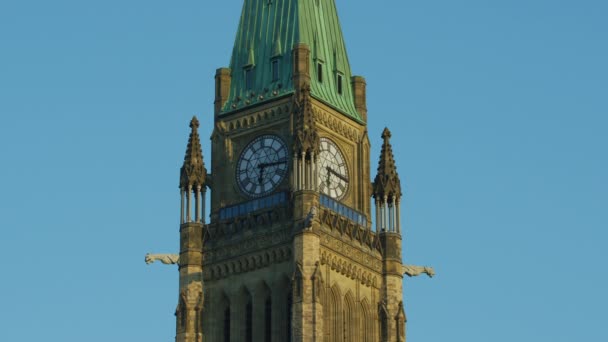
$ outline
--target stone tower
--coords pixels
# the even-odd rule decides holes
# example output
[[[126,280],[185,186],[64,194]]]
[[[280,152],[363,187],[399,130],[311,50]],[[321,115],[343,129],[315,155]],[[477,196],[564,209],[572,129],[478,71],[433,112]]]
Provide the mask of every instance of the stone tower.
[[[181,214],[179,269],[180,279],[176,341],[181,342],[310,342],[404,342],[406,317],[402,300],[403,274],[414,275],[428,271],[402,265],[400,214],[401,187],[394,160],[388,128],[382,134],[383,144],[376,175],[372,183],[370,169],[370,144],[367,131],[366,84],[363,77],[352,75],[334,0],[245,0],[229,69],[218,68],[215,79],[215,108],[212,137],[211,173],[205,169],[196,117],[190,124],[191,132],[180,180]],[[207,188],[211,191],[208,221],[205,202]]]

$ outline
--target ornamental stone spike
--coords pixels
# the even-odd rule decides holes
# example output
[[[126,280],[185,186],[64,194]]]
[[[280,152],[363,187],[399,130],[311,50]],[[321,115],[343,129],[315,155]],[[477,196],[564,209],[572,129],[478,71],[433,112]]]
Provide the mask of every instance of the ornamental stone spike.
[[[304,153],[317,156],[319,154],[320,144],[320,139],[314,118],[312,105],[310,97],[310,86],[306,85],[301,89],[300,93],[294,96],[295,102],[296,113],[295,134],[293,147],[296,154]]]
[[[191,131],[185,156],[183,165],[180,171],[180,189],[187,189],[201,187],[205,186],[207,175],[207,171],[205,167],[203,157],[199,134],[198,135],[199,121],[195,115],[190,122]]]
[[[376,176],[373,185],[373,194],[375,198],[394,197],[398,199],[402,196],[400,179],[397,172],[393,154],[392,147],[390,143],[391,133],[389,129],[385,128],[382,134],[383,143],[382,147]]]

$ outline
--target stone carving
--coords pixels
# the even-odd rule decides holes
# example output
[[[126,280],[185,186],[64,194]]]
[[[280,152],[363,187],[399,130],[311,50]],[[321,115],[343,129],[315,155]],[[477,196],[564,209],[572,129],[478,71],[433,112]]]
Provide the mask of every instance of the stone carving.
[[[431,278],[435,276],[435,272],[433,268],[431,267],[423,266],[407,265],[403,265],[403,273],[409,277],[413,277],[418,276],[422,274],[426,274]]]
[[[291,232],[288,228],[281,231],[269,233],[251,238],[252,237],[247,237],[234,241],[223,241],[213,244],[213,247],[205,249],[205,259],[207,263],[213,263],[224,259],[241,256],[244,254],[260,250],[269,248],[269,247],[282,244],[290,240],[291,236]]]
[[[219,223],[207,225],[205,226],[207,235],[207,239],[205,240],[205,244],[219,240],[225,236],[229,236],[233,241],[234,234],[249,230],[254,230],[258,231],[265,228],[279,224],[284,220],[290,216],[288,205],[284,205],[284,206],[247,214],[233,218],[227,219]]]
[[[381,252],[381,248],[377,234],[366,228],[353,222],[338,214],[328,209],[321,208],[319,218],[323,227],[327,230],[332,231],[336,231],[341,235],[347,235],[350,239],[358,241],[362,245],[368,246],[371,249],[375,249]]]
[[[365,269],[330,253],[322,250],[320,260],[320,264],[329,266],[332,270],[345,276],[360,281],[362,285],[369,287],[378,288],[378,278],[374,273],[366,271]]]
[[[298,94],[293,97],[294,105],[293,104],[295,124],[293,148],[296,155],[307,154],[311,157],[319,154],[320,140],[316,126],[316,122],[314,116],[310,94],[310,85],[304,85]]]
[[[216,264],[206,264],[204,270],[204,276],[205,280],[218,280],[229,276],[232,274],[236,274],[253,271],[270,265],[289,261],[291,256],[291,248],[288,246],[282,246],[272,250],[268,250],[254,254],[245,256],[225,262]]]
[[[313,221],[314,221],[317,216],[318,212],[318,210],[316,206],[312,206],[305,220],[305,224],[304,226],[305,230],[312,230]]]
[[[377,256],[370,255],[370,252],[347,241],[343,241],[339,239],[335,238],[328,234],[323,234],[321,241],[322,245],[330,250],[335,252],[377,272],[382,272],[382,266],[381,257],[378,252]]]
[[[267,109],[262,112],[255,112],[231,121],[226,125],[224,131],[227,132],[237,131],[243,129],[253,128],[262,124],[266,121],[272,121],[272,123],[276,123],[277,119],[284,118],[286,114],[290,112],[290,108],[288,103],[273,108]]]
[[[179,255],[175,254],[148,254],[150,253],[146,254],[145,259],[146,264],[151,264],[155,262],[155,261],[159,261],[164,264],[168,265],[179,264]]]
[[[319,121],[322,125],[330,129],[334,132],[338,133],[352,141],[358,141],[360,140],[358,129],[346,123],[342,120],[337,119],[334,114],[331,113],[316,106],[314,109],[315,116]]]
[[[194,282],[189,284],[186,288],[182,289],[182,295],[186,300],[187,303],[193,303],[198,305],[203,306],[198,303],[202,302],[203,297],[202,296],[203,292],[203,288],[201,283],[199,282]]]

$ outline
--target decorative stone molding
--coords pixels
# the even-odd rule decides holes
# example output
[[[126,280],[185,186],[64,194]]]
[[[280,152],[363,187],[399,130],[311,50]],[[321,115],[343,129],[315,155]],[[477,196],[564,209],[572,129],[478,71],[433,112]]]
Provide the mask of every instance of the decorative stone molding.
[[[208,264],[231,258],[238,257],[244,254],[286,243],[291,240],[291,229],[287,228],[282,230],[236,240],[232,240],[216,244],[211,248],[205,250],[204,255],[205,263]]]
[[[358,129],[342,120],[336,117],[336,115],[328,111],[318,107],[313,108],[315,118],[319,123],[337,133],[350,140],[354,142],[360,141],[360,133]]]
[[[262,210],[258,212],[251,213],[247,215],[240,216],[214,224],[207,226],[205,239],[206,243],[227,236],[231,237],[239,233],[255,229],[257,230],[280,223],[289,218],[290,214],[289,208],[284,206],[285,207],[277,207],[266,210]]]
[[[342,241],[327,234],[323,234],[321,238],[321,245],[331,251],[337,254],[341,254],[342,256],[360,264],[360,265],[368,268],[380,274],[382,273],[382,260],[380,255],[374,256],[368,251],[362,250],[358,247],[352,245],[347,242]]]
[[[333,270],[345,276],[358,281],[363,285],[368,287],[379,288],[380,285],[377,276],[361,267],[356,265],[349,261],[328,251],[321,250],[320,259],[321,265],[327,265]]]
[[[286,118],[290,112],[290,107],[288,103],[279,106],[271,108],[258,112],[253,112],[230,120],[226,120],[223,126],[226,133],[233,133],[243,129],[248,129],[262,125],[268,122],[276,122],[277,119],[282,118]]]
[[[268,266],[274,264],[281,263],[289,261],[292,254],[290,246],[285,245],[276,248],[247,255],[224,262],[216,264],[210,264],[204,267],[203,278],[205,281],[222,279],[231,276],[231,275],[254,271]]]
[[[354,241],[356,241],[361,245],[373,250],[375,249],[382,253],[381,245],[378,243],[379,239],[378,235],[369,229],[357,224],[343,216],[326,208],[321,208],[320,213],[320,218],[321,226],[331,232],[336,232],[340,235]]]

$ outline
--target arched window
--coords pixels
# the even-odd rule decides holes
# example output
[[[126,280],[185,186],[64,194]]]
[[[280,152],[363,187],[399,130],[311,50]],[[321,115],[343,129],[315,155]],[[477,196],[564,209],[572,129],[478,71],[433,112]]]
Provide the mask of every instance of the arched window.
[[[223,341],[226,342],[230,342],[230,324],[231,316],[230,309],[231,308],[227,307],[224,312],[223,329]]]
[[[264,321],[265,327],[265,341],[267,342],[271,342],[272,336],[272,303],[270,295],[268,295],[268,296],[265,303],[265,317]]]
[[[385,305],[381,305],[380,308],[379,316],[380,330],[380,336],[382,341],[384,341],[388,339],[388,317]]]
[[[252,325],[253,321],[253,310],[251,298],[250,297],[246,305],[246,322],[245,337],[245,341],[248,342],[253,342],[253,329]]]
[[[357,315],[356,314],[356,308],[353,301],[350,292],[345,297],[343,308],[343,338],[345,342],[351,342],[355,340],[356,336],[357,323],[355,319]]]
[[[373,327],[372,323],[373,321],[370,314],[369,305],[366,299],[362,299],[360,306],[360,316],[361,342],[371,342],[373,339]]]
[[[286,324],[287,334],[286,334],[288,342],[292,340],[292,303],[293,301],[291,292],[290,291],[287,298],[286,315]]]
[[[344,329],[343,320],[344,312],[342,308],[341,292],[338,286],[334,285],[331,289],[328,290],[326,295],[328,307],[328,315],[327,319],[324,319],[324,324],[329,326],[328,333],[329,334],[326,339],[327,342],[344,342]]]
[[[186,305],[182,297],[179,307],[179,312],[180,324],[181,328],[185,330],[186,329],[187,321],[187,310]]]

